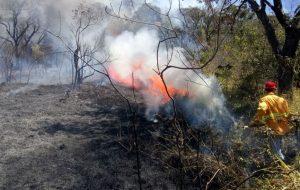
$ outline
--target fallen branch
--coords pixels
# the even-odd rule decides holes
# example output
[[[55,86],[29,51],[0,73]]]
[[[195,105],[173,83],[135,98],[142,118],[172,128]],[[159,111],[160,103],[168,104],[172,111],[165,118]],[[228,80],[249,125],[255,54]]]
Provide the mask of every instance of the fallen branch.
[[[270,167],[266,168],[260,169],[256,171],[255,171],[249,176],[247,177],[234,188],[234,190],[236,190],[241,186],[247,181],[256,176],[262,173],[267,173],[272,174],[277,173],[269,170],[268,170]]]
[[[214,174],[211,179],[207,182],[205,190],[208,190],[209,185],[211,184],[213,180],[216,176],[221,170],[222,169],[218,169]]]

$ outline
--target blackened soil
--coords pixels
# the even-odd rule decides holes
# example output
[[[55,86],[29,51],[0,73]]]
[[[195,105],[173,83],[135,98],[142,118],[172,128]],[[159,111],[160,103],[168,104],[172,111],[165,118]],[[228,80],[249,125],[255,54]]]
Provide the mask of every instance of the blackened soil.
[[[129,189],[138,189],[134,154],[126,149],[126,133],[129,123],[126,105],[112,88],[105,87],[98,87],[97,91],[93,85],[84,85],[82,89],[71,93],[69,98],[65,99],[65,91],[70,86],[27,86],[19,84],[17,85],[0,85],[0,92],[0,170],[0,189]],[[159,167],[150,159],[142,157],[142,167],[143,189],[173,189],[174,186]],[[141,117],[139,121],[141,127],[150,129],[154,125]],[[125,144],[121,147],[120,141]]]

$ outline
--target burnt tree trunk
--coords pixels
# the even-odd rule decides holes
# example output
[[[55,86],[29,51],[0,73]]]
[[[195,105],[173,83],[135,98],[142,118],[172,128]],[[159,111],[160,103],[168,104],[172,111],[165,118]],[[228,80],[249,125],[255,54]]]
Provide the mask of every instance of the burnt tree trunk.
[[[278,93],[281,94],[288,94],[292,95],[293,83],[294,79],[294,75],[295,75],[293,67],[290,62],[291,62],[291,59],[287,58],[282,58],[284,59],[279,58],[277,59],[278,63],[277,75],[278,85]]]
[[[73,60],[74,62],[75,74],[73,88],[74,88],[79,84],[80,80],[79,65],[79,53],[80,49],[78,46],[74,52],[73,59],[75,60]]]
[[[295,58],[297,49],[298,49],[300,36],[299,35],[296,28],[294,28],[289,26],[285,28],[285,40],[284,45],[281,52],[280,51],[280,56],[277,56],[278,64],[278,70],[277,74],[278,82],[278,89],[280,94],[288,92],[292,92],[293,85],[295,73],[294,69],[297,63]]]
[[[281,0],[273,0],[273,5],[269,1],[261,0],[259,5],[256,0],[247,0],[247,1],[251,8],[256,14],[258,18],[263,26],[265,30],[265,34],[274,54],[276,57],[278,65],[277,66],[277,71],[278,89],[280,94],[284,93],[288,94],[292,97],[294,77],[295,73],[294,69],[297,63],[295,58],[297,50],[299,45],[300,33],[300,29],[298,25],[300,20],[300,9],[297,9],[293,18],[287,15],[283,12],[283,8]],[[277,20],[284,30],[285,36],[284,44],[282,46],[276,34],[275,28],[270,20],[269,16],[266,11],[266,6],[268,6],[275,14]]]

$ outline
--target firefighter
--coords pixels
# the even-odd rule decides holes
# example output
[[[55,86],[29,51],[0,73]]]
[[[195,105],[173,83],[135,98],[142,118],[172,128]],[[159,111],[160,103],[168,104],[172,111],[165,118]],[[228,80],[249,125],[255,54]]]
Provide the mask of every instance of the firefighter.
[[[284,98],[280,97],[275,94],[277,88],[277,84],[273,81],[269,81],[265,83],[265,89],[266,95],[259,100],[259,104],[257,110],[257,112],[253,120],[248,127],[258,126],[262,124],[270,128],[274,133],[270,137],[270,145],[273,151],[280,159],[285,160],[285,157],[282,151],[282,140],[283,136],[290,132],[290,128],[288,123],[290,116],[288,108],[288,102]]]

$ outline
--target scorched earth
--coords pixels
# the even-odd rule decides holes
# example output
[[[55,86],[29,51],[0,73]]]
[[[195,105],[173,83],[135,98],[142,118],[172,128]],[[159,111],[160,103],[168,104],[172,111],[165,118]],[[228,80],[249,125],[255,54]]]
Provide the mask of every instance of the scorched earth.
[[[83,86],[79,91],[70,93],[70,97],[66,97],[66,90],[71,86],[26,86],[22,84],[6,85],[2,84],[0,88],[0,166],[0,189],[136,189],[137,185],[134,154],[129,151],[120,143],[128,128],[127,108],[125,103],[120,98],[110,87],[100,87],[96,89],[94,85],[88,84]],[[142,158],[142,170],[144,187],[152,189],[173,189],[173,184],[165,178],[161,170],[151,159]],[[150,129],[156,124],[139,119],[143,127]],[[128,90],[121,89],[126,93],[132,93]]]

